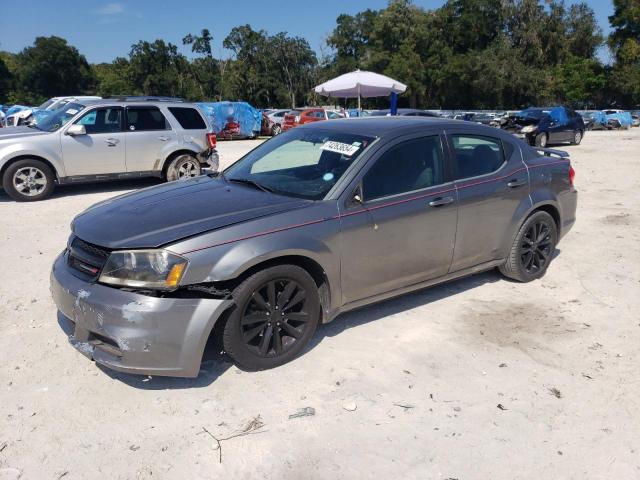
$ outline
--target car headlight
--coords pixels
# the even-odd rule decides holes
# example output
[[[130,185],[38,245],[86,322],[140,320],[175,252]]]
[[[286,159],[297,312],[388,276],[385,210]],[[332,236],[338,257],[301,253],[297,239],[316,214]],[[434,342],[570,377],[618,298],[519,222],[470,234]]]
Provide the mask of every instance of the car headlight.
[[[132,250],[128,251],[115,251],[110,254],[100,276],[99,281],[108,284],[131,287],[168,290],[175,289],[178,285],[188,264],[188,260],[180,256],[165,250]]]
[[[521,133],[532,133],[536,131],[537,130],[537,126],[535,125],[529,125],[527,126],[526,126],[521,129]]]

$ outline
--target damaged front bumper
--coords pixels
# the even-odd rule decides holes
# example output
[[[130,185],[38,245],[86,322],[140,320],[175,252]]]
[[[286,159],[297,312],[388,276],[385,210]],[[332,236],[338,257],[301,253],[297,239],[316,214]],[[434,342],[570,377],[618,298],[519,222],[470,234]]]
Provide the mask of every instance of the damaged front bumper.
[[[138,294],[85,281],[72,274],[64,252],[56,259],[51,272],[51,292],[59,313],[60,321],[68,324],[70,330],[69,341],[84,355],[109,368],[129,373],[186,377],[197,377],[206,343],[215,323],[225,310],[232,305],[233,300],[189,298],[160,298]]]

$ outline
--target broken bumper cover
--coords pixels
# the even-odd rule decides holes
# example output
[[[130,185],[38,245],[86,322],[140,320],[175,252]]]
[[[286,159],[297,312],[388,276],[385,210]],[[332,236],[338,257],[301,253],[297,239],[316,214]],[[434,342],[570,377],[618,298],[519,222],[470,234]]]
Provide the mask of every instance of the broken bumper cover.
[[[96,362],[112,369],[129,373],[186,377],[194,377],[198,375],[204,347],[216,321],[231,304],[233,300],[166,298],[151,297],[85,281],[72,274],[64,253],[55,260],[51,274],[51,292],[63,322],[67,322],[70,330],[69,340],[76,349]]]

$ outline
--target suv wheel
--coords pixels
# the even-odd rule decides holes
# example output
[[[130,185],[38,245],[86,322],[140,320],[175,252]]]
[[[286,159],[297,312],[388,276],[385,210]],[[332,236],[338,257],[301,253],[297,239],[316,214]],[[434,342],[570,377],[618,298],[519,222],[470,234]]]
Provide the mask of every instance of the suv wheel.
[[[201,174],[201,166],[198,160],[193,156],[188,154],[184,154],[178,156],[171,161],[167,168],[166,175],[166,181],[172,181],[186,179],[198,176]]]
[[[547,134],[545,133],[539,133],[535,138],[535,146],[542,148],[544,148],[547,146],[548,138]]]
[[[317,326],[320,314],[320,304],[318,291],[315,281],[304,269],[293,265],[278,265],[258,272],[249,277],[234,290],[233,295],[236,305],[225,325],[223,335],[223,343],[225,351],[239,367],[249,370],[262,370],[279,366],[291,360],[301,352],[311,339]]]
[[[54,188],[55,177],[49,166],[43,162],[35,159],[25,159],[12,163],[5,171],[2,180],[2,184],[5,191],[10,197],[17,201],[21,201],[25,202],[42,200],[50,196]]]
[[[512,279],[522,282],[528,282],[543,277],[553,257],[557,240],[557,228],[554,220],[547,212],[539,211],[532,214],[523,224],[516,235],[505,264],[499,268],[502,274]]]
[[[583,137],[583,135],[582,131],[578,130],[574,132],[574,136],[572,142],[570,142],[574,145],[578,145],[580,144]]]

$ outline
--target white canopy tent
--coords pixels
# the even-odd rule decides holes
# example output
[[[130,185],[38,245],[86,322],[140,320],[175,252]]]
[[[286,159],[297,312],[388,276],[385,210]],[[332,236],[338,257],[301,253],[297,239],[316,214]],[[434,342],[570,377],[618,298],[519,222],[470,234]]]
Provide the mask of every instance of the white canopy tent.
[[[361,110],[361,98],[388,96],[392,93],[403,93],[407,87],[403,84],[389,77],[372,72],[357,70],[356,71],[341,75],[315,87],[315,92],[324,96],[339,98],[358,98],[358,109]]]

